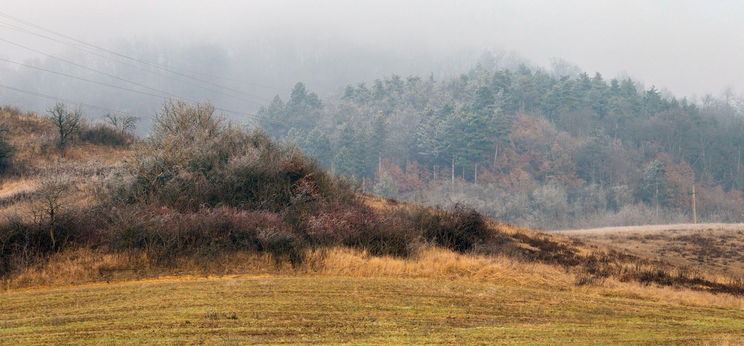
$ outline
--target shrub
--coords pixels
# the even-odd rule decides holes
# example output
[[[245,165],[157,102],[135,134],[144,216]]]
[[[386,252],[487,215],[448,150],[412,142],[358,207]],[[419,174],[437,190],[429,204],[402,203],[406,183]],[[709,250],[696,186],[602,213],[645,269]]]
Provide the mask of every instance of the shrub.
[[[386,255],[400,257],[410,257],[414,252],[418,236],[417,232],[404,220],[392,217],[376,224],[364,231],[358,233],[352,238],[347,240],[347,245],[367,250],[371,255],[380,256]]]
[[[343,245],[366,250],[373,255],[387,255],[405,257],[411,255],[420,235],[407,216],[402,213],[396,213],[384,216],[377,214],[368,207],[359,205],[344,205],[337,203],[322,205],[320,209],[307,217],[307,221],[303,226],[310,242],[315,245]]]
[[[97,124],[92,126],[87,126],[81,130],[80,137],[82,141],[94,144],[118,147],[124,147],[131,144],[133,141],[132,135],[112,127],[112,126],[101,124]]]
[[[113,213],[109,224],[111,237],[109,243],[112,249],[118,251],[133,249],[145,249],[156,261],[165,262],[178,256],[194,256],[212,258],[228,251],[263,251],[265,246],[259,236],[265,234],[289,232],[289,227],[278,214],[265,211],[247,211],[226,207],[211,209],[202,209],[196,212],[183,213],[167,208],[160,208],[153,210],[124,209]]]
[[[0,125],[0,174],[5,173],[10,167],[12,160],[14,152],[14,148],[7,142],[5,135],[7,133],[7,129],[4,126]]]
[[[261,232],[259,238],[262,250],[271,254],[277,265],[283,261],[287,260],[295,267],[299,266],[304,260],[306,245],[299,237],[289,231],[273,230]]]
[[[130,163],[127,174],[133,177],[131,186],[116,194],[119,201],[147,201],[184,211],[195,211],[203,206],[212,207],[224,205],[248,209],[264,209],[280,211],[293,205],[318,201],[353,201],[354,195],[348,187],[326,173],[313,161],[306,158],[298,150],[274,144],[262,131],[249,132],[225,123],[223,119],[213,114],[214,110],[210,105],[191,105],[179,102],[167,104],[157,117],[153,134],[138,150],[138,154]]]
[[[478,212],[473,209],[464,207],[460,205],[456,205],[450,212],[437,211],[422,208],[413,216],[415,225],[424,231],[424,238],[429,241],[438,245],[462,253],[472,250],[477,245],[485,243],[490,238],[490,232],[484,218]]]

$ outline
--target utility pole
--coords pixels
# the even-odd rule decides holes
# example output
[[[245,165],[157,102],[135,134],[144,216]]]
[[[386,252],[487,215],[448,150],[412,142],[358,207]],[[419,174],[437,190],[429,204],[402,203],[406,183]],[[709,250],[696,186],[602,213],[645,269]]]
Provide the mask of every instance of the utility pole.
[[[453,153],[452,157],[451,166],[451,184],[454,185],[455,177],[455,157]]]
[[[474,184],[476,184],[477,186],[478,180],[478,163],[475,163],[474,172]]]
[[[655,197],[656,213],[656,217],[658,218],[660,213],[659,211],[660,207],[659,198],[659,187],[657,182],[656,186]]]
[[[378,153],[378,180],[380,176],[381,178],[382,170],[382,162],[381,153],[382,152]]]
[[[695,185],[693,182],[692,188],[691,201],[692,211],[693,223],[696,224],[697,224],[696,204],[696,194]]]

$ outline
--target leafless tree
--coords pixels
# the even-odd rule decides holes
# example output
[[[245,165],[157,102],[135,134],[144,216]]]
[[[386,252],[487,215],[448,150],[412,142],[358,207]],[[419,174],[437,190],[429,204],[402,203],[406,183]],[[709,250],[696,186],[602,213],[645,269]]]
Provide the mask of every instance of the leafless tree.
[[[123,133],[133,133],[136,127],[136,123],[139,121],[139,117],[132,115],[117,113],[110,113],[106,115],[106,119],[109,124],[118,130]]]
[[[82,112],[80,108],[70,109],[63,103],[57,103],[54,107],[49,110],[50,118],[56,127],[58,132],[58,148],[63,152],[72,141],[76,135],[80,132],[82,124]]]

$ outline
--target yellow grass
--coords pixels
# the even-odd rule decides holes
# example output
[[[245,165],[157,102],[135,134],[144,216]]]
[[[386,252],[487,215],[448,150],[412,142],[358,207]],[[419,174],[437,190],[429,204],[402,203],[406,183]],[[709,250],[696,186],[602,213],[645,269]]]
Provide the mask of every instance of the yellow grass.
[[[143,253],[107,254],[87,249],[66,252],[54,255],[47,263],[38,265],[4,281],[3,288],[10,291],[34,288],[59,287],[92,283],[96,284],[160,278],[187,280],[200,277],[250,277],[256,275],[328,276],[353,278],[426,279],[471,282],[488,282],[517,287],[530,287],[574,292],[579,295],[588,292],[609,296],[632,297],[690,305],[744,309],[744,298],[735,296],[666,287],[644,286],[634,283],[624,283],[610,279],[592,286],[577,287],[575,274],[563,270],[559,267],[532,262],[523,262],[503,256],[484,256],[459,254],[440,248],[425,248],[414,258],[408,259],[370,256],[361,251],[345,248],[336,248],[322,251],[309,251],[305,263],[296,269],[286,264],[277,266],[269,255],[240,253],[225,256],[219,259],[201,262],[186,258],[177,260],[174,266],[162,267],[152,265]]]
[[[593,343],[679,343],[738,344],[744,341],[744,305],[741,298],[697,292],[607,282],[602,287],[575,287],[572,275],[550,266],[520,263],[510,259],[463,255],[433,248],[424,250],[419,257],[411,260],[371,257],[355,250],[339,249],[311,253],[307,264],[300,268],[276,267],[268,256],[238,254],[221,268],[223,275],[190,275],[172,276],[180,271],[199,273],[192,262],[180,262],[181,268],[169,270],[146,268],[140,273],[118,273],[129,280],[132,276],[141,275],[141,279],[108,283],[98,281],[94,269],[124,270],[138,261],[136,257],[100,255],[91,252],[61,255],[46,266],[8,283],[17,287],[34,283],[56,287],[15,288],[0,294],[0,343],[84,343],[91,344],[192,343],[225,344],[260,343],[468,343],[536,343],[540,344]],[[80,285],[65,285],[86,280],[96,282]],[[157,272],[161,277],[144,278]]]

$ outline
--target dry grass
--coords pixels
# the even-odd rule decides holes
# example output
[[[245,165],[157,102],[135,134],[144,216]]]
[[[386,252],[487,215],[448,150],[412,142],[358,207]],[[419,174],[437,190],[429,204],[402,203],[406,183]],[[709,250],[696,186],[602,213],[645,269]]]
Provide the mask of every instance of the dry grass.
[[[744,279],[744,225],[738,224],[710,224],[706,225],[686,225],[644,226],[628,228],[618,228],[563,232],[566,235],[595,243],[605,244],[620,248],[645,257],[658,258],[679,265],[694,268],[700,271],[710,273],[719,273]]]
[[[609,279],[587,286],[576,286],[577,274],[552,265],[520,261],[504,256],[485,256],[462,254],[439,248],[428,248],[421,250],[415,258],[407,259],[371,256],[362,251],[345,248],[308,251],[306,260],[301,266],[294,268],[287,263],[277,266],[271,255],[263,254],[234,253],[215,260],[201,262],[190,258],[181,258],[168,267],[159,267],[151,264],[143,253],[131,253],[113,254],[84,249],[55,254],[47,263],[37,265],[4,281],[3,289],[13,291],[35,288],[62,287],[80,285],[103,285],[107,283],[149,279],[168,280],[191,280],[201,277],[217,277],[238,278],[258,275],[327,276],[350,278],[424,279],[469,282],[487,282],[514,287],[525,287],[569,291],[579,294],[597,294],[698,306],[744,309],[744,298],[725,294],[717,294],[685,289],[625,282]]]
[[[0,343],[84,343],[91,344],[148,343],[181,344],[185,343],[232,344],[255,343],[383,343],[387,344],[428,343],[488,344],[495,343],[583,344],[596,342],[646,344],[669,343],[742,343],[744,312],[741,299],[665,288],[632,287],[621,283],[611,283],[606,287],[574,287],[569,282],[570,275],[547,266],[526,265],[506,259],[493,259],[461,255],[438,249],[426,250],[419,259],[409,260],[370,257],[356,251],[337,249],[324,254],[316,253],[313,262],[300,269],[272,268],[265,257],[244,257],[256,262],[236,265],[258,269],[256,273],[215,277],[178,276],[108,284],[102,283],[41,289],[18,289],[0,293]],[[544,285],[535,285],[534,276],[542,278]],[[121,259],[109,259],[111,264],[121,264]],[[74,266],[73,261],[56,269]]]

